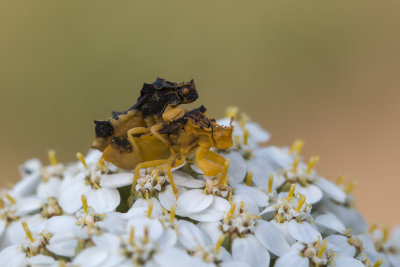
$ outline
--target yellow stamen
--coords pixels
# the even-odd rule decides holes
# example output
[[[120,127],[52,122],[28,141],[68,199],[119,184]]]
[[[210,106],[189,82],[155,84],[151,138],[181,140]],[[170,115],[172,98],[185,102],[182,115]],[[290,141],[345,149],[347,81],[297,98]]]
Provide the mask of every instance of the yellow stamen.
[[[336,181],[336,185],[341,185],[343,183],[345,176],[344,174],[340,174]]]
[[[160,179],[158,170],[154,170],[156,171],[154,172],[157,182],[160,183]]]
[[[88,208],[87,199],[85,195],[83,194],[82,193],[81,198],[82,206],[85,213],[89,212],[88,211]]]
[[[251,182],[253,177],[253,172],[249,170],[247,173],[246,178],[246,185],[251,186]]]
[[[224,169],[220,182],[217,184],[220,185],[220,184],[227,185],[228,183],[227,174],[228,172],[230,160],[228,159],[226,159],[224,163]]]
[[[16,205],[16,201],[15,200],[11,195],[7,194],[5,196],[9,201],[10,203],[14,205],[15,203]]]
[[[318,155],[317,156],[311,157],[309,161],[308,167],[306,173],[309,174],[310,174],[311,171],[314,166],[319,162],[320,158]]]
[[[371,234],[377,229],[378,225],[376,223],[374,224],[370,227],[369,232]]]
[[[304,204],[306,200],[306,196],[305,195],[301,195],[300,198],[300,199],[297,206],[296,211],[297,212],[299,212],[302,207]]]
[[[58,260],[58,266],[61,267],[66,267],[66,264],[64,260],[60,260],[59,262]]]
[[[202,193],[207,194],[208,188],[209,186],[207,182],[206,182],[204,190],[204,192]],[[220,179],[220,182],[218,184],[222,181]]]
[[[26,221],[22,221],[21,223],[24,230],[26,234],[26,235],[31,242],[32,244],[35,241],[29,228]]]
[[[54,150],[49,150],[48,153],[48,157],[50,162],[52,166],[56,166],[58,163],[57,164],[56,154]]]
[[[97,163],[101,168],[104,172],[105,170],[106,172],[107,168],[105,164],[105,162],[103,158],[102,159],[101,157]]]
[[[291,184],[291,185],[288,196],[288,200],[291,200],[293,197],[295,191],[295,187],[296,185],[295,184]]]
[[[132,226],[130,229],[129,240],[129,244],[132,245],[134,244],[134,236],[135,228]]]
[[[346,194],[349,194],[353,191],[356,184],[356,181],[352,181],[351,183],[347,185],[347,186],[344,190]]]
[[[324,252],[326,251],[327,247],[327,240],[324,240],[322,245],[321,246],[317,256],[319,258],[321,258]]]
[[[170,223],[173,223],[175,217],[176,207],[174,204],[171,208],[170,215]]]
[[[377,267],[381,266],[384,262],[380,257],[375,264],[374,263],[373,267]]]
[[[225,219],[225,221],[227,221],[232,217],[234,212],[236,208],[236,202],[233,202],[231,205],[231,207]]]
[[[383,236],[382,240],[384,243],[387,242],[389,234],[389,230],[388,226],[385,226],[383,229]]]
[[[233,117],[234,118],[238,117],[237,116],[237,112],[238,114],[239,108],[236,106],[229,106],[228,108],[227,106],[225,113],[226,113],[226,117],[231,118]]]
[[[245,204],[242,200],[240,203],[240,209],[243,210],[245,209]]]
[[[145,226],[144,231],[144,239],[145,237],[144,242],[147,244],[149,241],[149,239],[148,226]]]
[[[228,194],[228,199],[229,203],[232,203],[232,192],[231,190]]]
[[[273,174],[270,174],[268,181],[268,193],[271,193],[272,192],[273,180]]]
[[[146,188],[145,195],[146,200],[149,200],[149,192]]]
[[[149,207],[147,213],[147,218],[150,218],[151,217],[154,205],[153,201],[150,199],[148,199],[149,205]]]
[[[279,212],[277,222],[280,223],[281,223],[282,219],[282,214],[280,213]]]
[[[300,139],[296,139],[298,140],[295,140],[291,147],[289,151],[290,156],[291,155],[295,152],[299,155],[304,145],[304,141]]]
[[[241,115],[241,119],[240,124],[241,128],[245,128],[244,127],[246,124],[250,119],[250,118],[246,113],[242,112]]]
[[[344,234],[346,236],[350,236],[351,232],[352,232],[352,228],[347,228]]]
[[[240,141],[240,136],[234,136],[234,142],[235,146],[238,146]]]
[[[298,157],[296,157],[292,167],[292,173],[296,173],[300,158]]]
[[[76,156],[78,159],[87,170],[88,168],[88,167],[84,157],[82,154],[83,153],[78,152],[76,155]]]
[[[249,133],[248,129],[244,129],[243,138],[243,144],[247,146],[248,145],[248,141]]]
[[[215,253],[218,253],[220,248],[221,247],[223,242],[225,238],[225,235],[221,235],[223,236],[220,236],[216,244],[215,249]]]

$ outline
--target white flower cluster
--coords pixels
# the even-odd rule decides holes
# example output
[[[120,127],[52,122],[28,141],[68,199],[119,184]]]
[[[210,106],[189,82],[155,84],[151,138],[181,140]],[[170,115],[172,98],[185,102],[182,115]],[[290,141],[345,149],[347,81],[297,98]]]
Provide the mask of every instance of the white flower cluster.
[[[134,174],[102,161],[100,152],[90,151],[86,157],[78,153],[78,162],[66,165],[59,164],[53,152],[49,152],[50,166],[44,166],[36,159],[26,162],[21,168],[22,179],[12,188],[0,191],[0,265],[5,267],[36,266],[102,267],[155,266],[228,266],[232,267],[259,266],[297,267],[316,266],[371,266],[400,266],[400,228],[395,228],[390,235],[388,228],[379,228],[375,225],[368,229],[366,222],[354,207],[351,191],[353,185],[344,186],[340,178],[336,183],[326,180],[313,169],[319,158],[314,156],[308,163],[303,163],[299,154],[303,143],[297,140],[291,148],[262,147],[258,144],[269,140],[269,134],[244,116],[241,121],[233,121],[235,145],[230,149],[216,152],[230,160],[227,179],[223,180],[219,177],[206,177],[189,157],[186,163],[173,171],[173,179],[178,192],[176,197],[163,166],[141,170],[135,187],[131,189]],[[230,124],[228,117],[219,124]]]

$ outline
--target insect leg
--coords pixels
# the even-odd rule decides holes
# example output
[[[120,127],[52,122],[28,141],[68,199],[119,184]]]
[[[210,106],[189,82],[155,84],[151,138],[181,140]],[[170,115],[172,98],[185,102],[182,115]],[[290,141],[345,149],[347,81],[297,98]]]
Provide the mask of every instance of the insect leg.
[[[196,162],[199,168],[204,172],[205,176],[214,176],[223,173],[223,165],[212,161],[208,159],[206,155],[209,151],[208,149],[201,147],[199,147],[196,152]]]
[[[217,163],[223,166],[225,164],[225,160],[226,160],[224,157],[217,153],[213,151],[207,151],[204,156],[207,159],[215,162],[216,163]]]
[[[132,194],[134,193],[137,182],[138,176],[139,178],[139,173],[140,169],[145,168],[155,167],[159,166],[164,165],[170,162],[170,159],[163,159],[161,160],[156,160],[139,163],[135,168],[134,175],[134,179],[132,184],[131,193]]]
[[[163,127],[162,124],[155,124],[157,125],[153,125],[150,129],[151,133],[157,138],[161,141],[168,146],[171,146],[171,143],[167,140],[160,134],[157,132]]]
[[[128,139],[134,149],[137,153],[140,153],[140,150],[133,137],[133,135],[140,134],[144,134],[149,132],[149,128],[143,127],[137,127],[130,129],[127,133]]]
[[[176,187],[171,170],[171,161],[170,161],[167,166],[166,169],[166,173],[168,177],[174,194],[177,200],[178,198],[178,189]]]
[[[220,165],[223,169],[222,177],[220,177],[220,182],[219,180],[218,185],[220,185],[223,183],[227,183],[227,174],[229,166],[229,160],[224,158],[224,157],[217,153],[213,151],[207,151],[205,154],[205,159],[207,159],[214,162],[215,163]]]

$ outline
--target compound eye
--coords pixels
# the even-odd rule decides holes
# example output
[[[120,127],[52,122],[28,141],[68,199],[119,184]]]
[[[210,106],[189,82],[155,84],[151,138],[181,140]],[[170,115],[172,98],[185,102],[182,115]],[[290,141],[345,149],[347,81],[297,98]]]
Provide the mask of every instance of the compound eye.
[[[182,91],[182,94],[186,96],[187,95],[188,95],[190,90],[188,88],[184,88]]]

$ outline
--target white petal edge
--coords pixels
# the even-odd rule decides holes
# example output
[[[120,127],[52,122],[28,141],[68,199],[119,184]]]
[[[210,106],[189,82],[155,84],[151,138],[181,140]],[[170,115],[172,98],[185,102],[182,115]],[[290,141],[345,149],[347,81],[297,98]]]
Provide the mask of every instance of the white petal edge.
[[[289,244],[279,230],[275,226],[268,222],[260,220],[255,228],[254,233],[256,237],[264,247],[277,256],[280,256],[287,252],[290,248]]]

